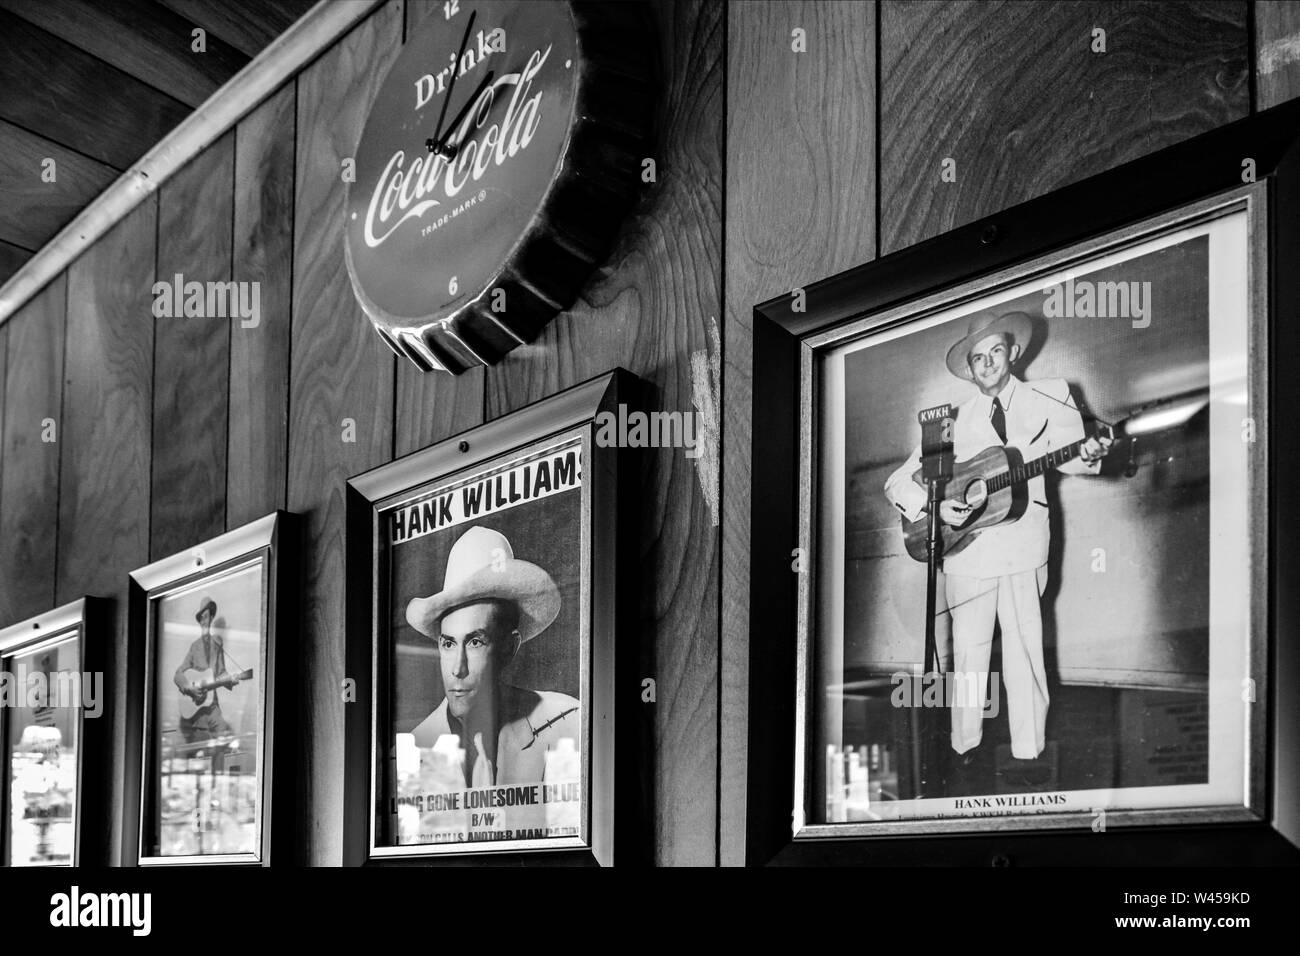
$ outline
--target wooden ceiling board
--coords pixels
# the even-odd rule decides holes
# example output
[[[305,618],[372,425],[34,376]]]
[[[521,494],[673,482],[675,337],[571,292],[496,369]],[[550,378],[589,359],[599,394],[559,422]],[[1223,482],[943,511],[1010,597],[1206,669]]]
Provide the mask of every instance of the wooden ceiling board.
[[[0,121],[0,239],[32,251],[39,248],[119,175],[116,170],[7,122]]]
[[[157,0],[164,6],[196,25],[219,37],[250,57],[255,56],[315,4],[315,0],[225,0],[217,4],[209,0]]]
[[[197,107],[249,61],[250,57],[215,36],[206,36],[204,52],[193,51],[193,23],[151,0],[113,0],[112,4],[85,0],[0,0],[1,8],[50,33],[192,107]]]
[[[0,11],[0,120],[1,118],[123,171],[190,113],[190,107],[7,11]]]

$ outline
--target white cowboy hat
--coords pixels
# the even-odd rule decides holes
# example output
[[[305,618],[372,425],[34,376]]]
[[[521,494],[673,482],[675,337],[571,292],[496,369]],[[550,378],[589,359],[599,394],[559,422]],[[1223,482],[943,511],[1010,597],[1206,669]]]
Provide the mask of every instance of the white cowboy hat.
[[[1010,335],[1014,344],[1020,346],[1022,357],[1032,337],[1032,322],[1030,316],[1023,312],[1013,312],[998,316],[987,313],[977,313],[969,319],[967,335],[952,346],[946,355],[946,365],[950,372],[958,378],[973,380],[968,359],[971,348],[981,339],[991,334],[1002,332]]]
[[[425,636],[436,637],[439,620],[452,610],[470,604],[491,600],[511,601],[518,606],[520,641],[526,642],[546,629],[558,615],[561,603],[558,588],[549,574],[537,565],[514,558],[510,543],[501,533],[475,525],[467,531],[453,544],[448,556],[443,589],[431,596],[414,598],[408,604],[406,614],[408,623]]]

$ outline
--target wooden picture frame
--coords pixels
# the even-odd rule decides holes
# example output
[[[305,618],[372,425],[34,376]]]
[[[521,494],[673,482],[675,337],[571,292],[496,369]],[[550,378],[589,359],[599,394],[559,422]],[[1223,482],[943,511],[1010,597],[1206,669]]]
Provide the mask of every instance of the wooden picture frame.
[[[1300,672],[1300,654],[1287,636],[1298,624],[1290,593],[1296,562],[1283,545],[1297,524],[1297,506],[1284,495],[1281,477],[1300,449],[1284,423],[1300,392],[1298,382],[1273,367],[1300,345],[1300,276],[1289,266],[1300,253],[1300,104],[1291,102],[754,307],[754,416],[753,469],[747,857],[749,864],[788,863],[1137,863],[1163,856],[1180,862],[1293,861],[1300,836],[1296,718],[1300,703],[1291,683]],[[1250,623],[1237,646],[1243,665],[1218,707],[1240,690],[1245,712],[1240,806],[1186,806],[1010,817],[1002,810],[958,819],[827,820],[816,800],[833,771],[819,778],[814,693],[827,617],[819,598],[826,576],[844,573],[824,559],[828,540],[846,534],[821,525],[826,506],[823,420],[830,405],[821,370],[830,350],[850,342],[895,341],[974,309],[1074,267],[1088,267],[1102,251],[1129,249],[1146,237],[1232,213],[1243,218],[1251,276],[1245,287],[1248,391],[1252,432],[1246,459],[1251,474],[1236,502],[1249,512],[1249,530],[1241,536],[1249,566],[1249,596],[1240,609]],[[884,599],[880,591],[860,598],[869,605]]]
[[[99,864],[103,846],[97,829],[107,797],[104,726],[110,722],[99,720],[112,705],[104,668],[105,648],[111,634],[111,600],[86,597],[0,629],[0,667],[9,691],[20,696],[0,707],[0,866],[78,866]],[[28,776],[36,776],[47,791],[31,794],[30,805],[16,818],[14,775],[21,759]],[[25,659],[40,654],[46,666],[31,675]],[[53,683],[51,674],[70,674],[77,680]],[[61,838],[49,832],[68,826]],[[45,682],[41,688],[30,687],[32,679]],[[68,758],[69,736],[74,755]],[[60,717],[61,709],[73,712]]]
[[[638,404],[638,382],[628,372],[617,370],[348,480],[347,497],[347,675],[352,695],[346,705],[345,865],[424,863],[598,864],[629,863],[638,853],[637,717],[638,681],[630,592],[635,585],[629,519],[634,516],[632,450],[597,442],[596,420]],[[520,623],[498,628],[495,616],[471,639],[451,624],[466,607],[471,614],[494,602]],[[537,621],[518,580],[536,580],[536,591],[559,595]],[[486,644],[484,664],[473,663],[474,647]],[[482,725],[495,749],[470,733]],[[559,753],[568,753],[567,769],[556,770]],[[470,553],[476,542],[484,548],[481,562]],[[499,496],[483,506],[477,493]]]
[[[131,573],[129,595],[127,758],[123,829],[122,865],[161,866],[192,864],[267,865],[290,857],[291,827],[272,828],[273,795],[292,808],[294,799],[293,720],[295,712],[299,577],[300,521],[295,514],[278,511]]]

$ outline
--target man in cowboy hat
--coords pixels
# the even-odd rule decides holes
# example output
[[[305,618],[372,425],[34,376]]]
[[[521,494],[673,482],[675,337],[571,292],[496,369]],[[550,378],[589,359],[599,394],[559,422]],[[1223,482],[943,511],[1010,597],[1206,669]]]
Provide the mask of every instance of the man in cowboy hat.
[[[563,693],[522,689],[502,682],[501,673],[512,662],[522,644],[542,633],[557,617],[560,609],[560,594],[550,575],[539,566],[515,558],[509,541],[500,533],[477,525],[467,530],[454,544],[449,554],[442,591],[409,601],[406,614],[410,626],[437,642],[445,699],[413,732],[417,748],[433,748],[441,736],[454,735],[464,756],[463,770],[466,788],[542,782],[548,751],[557,749],[562,739],[580,740],[579,701]]]
[[[181,715],[179,723],[182,735],[187,743],[196,743],[215,738],[235,737],[235,731],[225,719],[221,711],[217,688],[201,688],[191,677],[191,672],[212,672],[205,682],[218,682],[223,686],[231,689],[239,683],[238,677],[227,672],[223,642],[211,633],[211,626],[216,617],[217,605],[210,597],[204,596],[196,616],[202,633],[192,644],[173,677],[174,683],[182,694],[190,698],[198,709],[190,716]]]
[[[954,673],[987,675],[995,622],[1000,623],[1002,639],[1002,683],[1005,688],[1013,758],[1034,759],[1045,749],[1045,727],[1049,696],[1043,656],[1040,599],[1046,584],[1049,541],[1049,505],[1044,477],[1038,475],[1027,482],[1028,507],[1018,520],[982,529],[962,551],[942,557],[946,594],[952,625]],[[1017,449],[1026,462],[1085,437],[1085,424],[1064,379],[1024,381],[1011,372],[1032,339],[1032,323],[1027,313],[1013,312],[1002,315],[978,313],[969,320],[967,333],[947,351],[946,366],[953,375],[975,385],[978,391],[954,411],[953,452],[957,461],[966,460],[989,446],[1003,445]],[[912,477],[920,466],[920,446],[885,482],[885,495],[909,521],[917,521],[927,512],[927,489]],[[963,700],[959,693],[953,699],[951,744],[960,755],[980,744],[986,689],[981,680],[978,701]],[[1090,436],[1081,447],[1079,458],[1058,467],[1065,474],[1096,474],[1112,441]],[[973,516],[970,505],[947,499],[940,504],[940,519],[949,526],[960,527]]]

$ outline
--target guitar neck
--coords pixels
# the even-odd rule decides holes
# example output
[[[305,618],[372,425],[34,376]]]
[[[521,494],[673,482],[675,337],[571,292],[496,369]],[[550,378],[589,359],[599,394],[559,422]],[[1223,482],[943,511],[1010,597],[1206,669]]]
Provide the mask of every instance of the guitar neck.
[[[251,679],[253,672],[251,668],[236,674],[230,675],[223,679],[215,679],[208,681],[201,682],[196,685],[197,689],[204,691],[208,691],[225,687],[229,683],[232,678],[241,681]]]
[[[987,480],[987,488],[989,493],[1001,490],[1015,484],[1024,483],[1079,456],[1081,448],[1087,439],[1083,438],[1030,461],[1011,468]]]

